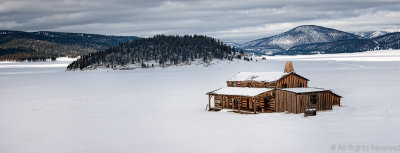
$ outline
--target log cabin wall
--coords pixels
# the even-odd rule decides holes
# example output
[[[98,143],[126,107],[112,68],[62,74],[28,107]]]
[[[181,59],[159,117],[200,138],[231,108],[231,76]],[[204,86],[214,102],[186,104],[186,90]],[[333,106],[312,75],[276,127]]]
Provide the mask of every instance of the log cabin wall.
[[[274,97],[275,93],[275,91],[271,91],[260,95],[256,97],[257,101],[256,105],[257,109],[257,110],[261,110],[264,109],[264,111],[275,111],[275,101],[273,97]],[[270,101],[269,102],[269,107],[264,106],[266,105],[266,100]]]
[[[307,87],[308,85],[308,81],[305,79],[293,73],[290,74],[280,79],[276,82],[276,88],[291,88],[303,87]],[[285,86],[286,84],[286,87]]]
[[[277,86],[276,85],[276,81],[272,81],[274,82],[267,82],[266,85],[267,88],[276,88]]]
[[[265,82],[249,81],[227,81],[227,86],[230,87],[245,87],[260,88],[264,88],[266,87],[266,83]]]
[[[235,109],[239,109],[239,105],[241,110],[254,110],[254,104],[252,103],[256,102],[255,105],[257,111],[261,111],[264,107],[264,110],[269,111],[275,110],[274,109],[275,103],[273,98],[274,92],[275,91],[270,91],[259,95],[255,97],[238,96],[220,95],[214,95],[214,107],[232,109],[232,107],[233,103],[234,105],[234,99],[237,99],[238,103],[233,107]],[[271,106],[267,109],[265,108],[265,104],[264,100],[268,99]],[[254,102],[253,100],[254,97]]]
[[[247,102],[248,100],[251,105],[252,103],[252,101],[250,97],[239,96],[235,96],[219,95],[214,95],[214,107],[225,108],[231,109],[234,102],[234,99],[237,99],[238,103],[234,106],[234,109],[238,109],[238,106],[241,106],[241,109],[248,109],[247,106]]]
[[[330,91],[315,92],[307,93],[299,93],[297,94],[292,92],[281,90],[272,90],[272,91],[264,93],[255,97],[236,96],[218,95],[214,95],[214,105],[215,107],[232,109],[232,106],[234,102],[234,98],[238,100],[238,104],[234,105],[234,109],[239,109],[239,105],[241,110],[254,110],[253,102],[256,102],[256,110],[259,111],[263,110],[270,112],[283,112],[287,111],[291,113],[304,113],[304,110],[308,108],[308,104],[310,104],[310,107],[315,109],[319,111],[322,110],[331,110],[333,105],[340,105],[340,96],[334,94]],[[265,106],[265,100],[269,100],[270,107],[266,108]],[[311,99],[315,99],[317,104],[311,104]],[[310,96],[314,96],[313,98]]]
[[[214,98],[214,107],[218,107],[222,108],[222,100],[223,96],[217,95],[215,95]]]

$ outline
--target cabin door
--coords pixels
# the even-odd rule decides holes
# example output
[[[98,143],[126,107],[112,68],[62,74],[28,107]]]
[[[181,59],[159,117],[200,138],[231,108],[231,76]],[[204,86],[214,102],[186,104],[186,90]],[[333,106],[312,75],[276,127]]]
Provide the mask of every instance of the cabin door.
[[[238,106],[238,100],[235,98],[233,102],[233,108],[237,108],[235,107]]]
[[[247,102],[247,109],[251,109],[251,107],[250,102],[248,97]]]
[[[268,98],[264,98],[264,108],[265,110],[269,110],[270,106],[270,99]]]

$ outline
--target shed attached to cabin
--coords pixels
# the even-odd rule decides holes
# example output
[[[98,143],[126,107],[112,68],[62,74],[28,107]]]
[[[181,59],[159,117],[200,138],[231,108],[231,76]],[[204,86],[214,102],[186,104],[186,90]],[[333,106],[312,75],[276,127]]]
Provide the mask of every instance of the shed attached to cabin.
[[[340,96],[332,92],[332,91],[320,88],[286,88],[284,89],[277,89],[275,92],[275,108],[276,112],[282,112],[287,111],[293,113],[303,113],[305,110],[310,108],[315,109],[318,111],[323,110],[331,110],[333,105],[340,105]]]

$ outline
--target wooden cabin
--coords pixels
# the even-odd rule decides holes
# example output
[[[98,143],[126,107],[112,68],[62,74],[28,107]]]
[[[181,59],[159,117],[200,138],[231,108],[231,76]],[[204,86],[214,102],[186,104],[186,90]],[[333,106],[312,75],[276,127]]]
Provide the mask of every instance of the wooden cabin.
[[[287,62],[285,66],[284,72],[240,72],[227,80],[227,87],[222,88],[206,93],[209,97],[209,110],[211,110],[211,101],[214,96],[214,108],[223,109],[231,109],[241,111],[251,111],[255,113],[260,112],[280,112],[303,113],[305,109],[328,110],[332,109],[332,106],[336,105],[340,105],[341,96],[338,95],[329,90],[317,88],[308,87],[308,79],[294,72],[293,64],[291,62]]]

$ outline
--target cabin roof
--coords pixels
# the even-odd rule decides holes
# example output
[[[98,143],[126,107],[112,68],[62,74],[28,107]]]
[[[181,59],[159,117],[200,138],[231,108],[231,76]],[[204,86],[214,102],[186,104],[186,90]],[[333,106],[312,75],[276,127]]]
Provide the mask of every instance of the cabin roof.
[[[281,90],[288,91],[296,93],[306,93],[315,92],[330,91],[322,88],[309,87],[305,87],[307,88],[288,88],[278,89]]]
[[[257,88],[239,87],[226,87],[222,88],[212,91],[206,94],[228,95],[237,96],[242,96],[253,97],[259,95],[263,93],[268,92],[274,90],[271,88]]]
[[[260,82],[258,81],[267,82],[271,82],[276,81],[292,73],[298,76],[307,80],[309,80],[299,75],[294,72],[287,73],[281,72],[240,72],[238,73],[226,81],[255,81]]]
[[[278,80],[282,77],[290,73],[278,72],[239,72],[228,80],[226,81],[259,81],[270,82]]]

